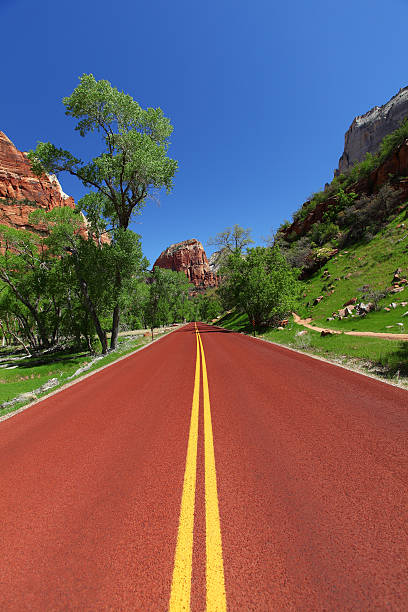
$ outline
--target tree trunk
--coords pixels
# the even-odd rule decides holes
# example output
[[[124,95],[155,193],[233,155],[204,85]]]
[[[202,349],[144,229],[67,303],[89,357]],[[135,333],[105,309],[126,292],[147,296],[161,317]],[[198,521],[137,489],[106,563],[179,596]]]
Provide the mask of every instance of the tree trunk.
[[[7,331],[23,348],[26,353],[30,358],[32,356],[28,348],[24,342],[10,327],[8,323],[8,321],[6,321]],[[0,320],[0,324],[3,334],[3,340],[4,338],[4,334],[5,330],[4,329],[1,321]]]
[[[116,349],[118,336],[119,332],[120,314],[120,310],[119,299],[120,293],[122,286],[122,279],[121,274],[119,269],[117,267],[115,275],[115,284],[114,286],[116,302],[113,312],[112,325],[111,337],[110,350]]]
[[[85,306],[89,313],[94,323],[96,331],[102,347],[102,353],[106,354],[108,350],[107,340],[106,333],[102,328],[97,313],[95,309],[92,301],[89,296],[88,289],[86,282],[80,277],[79,282],[80,286],[82,295],[83,295]]]
[[[110,348],[110,350],[114,350],[116,348],[119,331],[120,313],[120,308],[119,304],[116,304],[113,311],[112,328]]]

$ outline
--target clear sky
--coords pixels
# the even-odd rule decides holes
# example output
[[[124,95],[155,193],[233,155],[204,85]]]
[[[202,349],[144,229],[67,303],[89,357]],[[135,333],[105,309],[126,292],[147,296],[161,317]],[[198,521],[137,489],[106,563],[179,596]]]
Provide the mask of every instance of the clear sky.
[[[81,0],[59,1],[0,0],[1,66],[0,127],[21,151],[34,148],[38,140],[50,141],[84,157],[98,152],[75,132],[73,120],[65,116],[61,99],[73,91],[81,74],[91,73],[133,96],[143,106],[161,107],[175,126],[169,154],[180,162],[173,193],[161,197],[160,206],[150,202],[132,228],[142,235],[144,251],[151,263],[168,244],[195,237],[206,245],[207,239],[233,223],[252,228],[257,243],[290,216],[312,192],[320,190],[332,175],[344,147],[344,134],[355,116],[385,102],[408,82],[407,45],[408,2],[404,0],[343,0],[293,0],[285,3],[272,0]],[[77,199],[84,193],[82,185],[71,177],[60,176],[63,189]]]

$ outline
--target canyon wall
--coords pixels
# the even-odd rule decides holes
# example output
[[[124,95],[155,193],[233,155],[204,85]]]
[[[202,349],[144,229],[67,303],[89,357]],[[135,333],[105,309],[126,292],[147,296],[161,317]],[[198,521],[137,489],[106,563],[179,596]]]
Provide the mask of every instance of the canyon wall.
[[[383,138],[397,128],[398,128],[404,118],[408,116],[408,87],[404,87],[386,103],[382,106],[376,106],[363,115],[355,117],[350,127],[345,135],[345,144],[344,151],[339,160],[339,168],[334,174],[343,173],[356,163],[362,161],[367,153],[376,153]]]

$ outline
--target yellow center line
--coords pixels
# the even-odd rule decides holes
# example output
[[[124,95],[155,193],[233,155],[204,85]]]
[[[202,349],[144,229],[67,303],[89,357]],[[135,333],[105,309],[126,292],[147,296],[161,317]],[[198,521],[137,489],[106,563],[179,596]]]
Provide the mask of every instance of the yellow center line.
[[[196,329],[196,359],[195,378],[189,435],[180,514],[172,583],[169,608],[169,612],[179,612],[183,610],[190,610],[193,540],[196,481],[197,448],[198,436],[199,397],[200,387],[200,358],[198,334]]]
[[[204,413],[204,437],[205,459],[205,497],[206,519],[206,612],[225,612],[227,608],[224,575],[220,521],[217,488],[214,448],[208,380],[204,350],[200,334],[198,333],[201,355],[203,379]]]
[[[218,500],[212,425],[207,371],[203,344],[196,324],[195,323],[196,341],[196,361],[195,378],[189,435],[177,540],[169,608],[169,612],[190,611],[192,564],[195,496],[196,486],[198,431],[200,385],[200,354],[203,379],[204,425],[205,504],[206,526],[206,612],[227,612],[220,521]]]

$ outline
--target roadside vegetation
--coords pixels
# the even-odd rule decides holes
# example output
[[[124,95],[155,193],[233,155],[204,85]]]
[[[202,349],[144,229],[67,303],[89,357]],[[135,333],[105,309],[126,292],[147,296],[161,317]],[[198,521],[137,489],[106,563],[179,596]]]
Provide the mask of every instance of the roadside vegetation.
[[[269,241],[269,252],[280,252],[296,281],[287,283],[288,291],[279,292],[278,306],[275,317],[271,306],[263,299],[266,310],[254,325],[254,318],[246,305],[245,291],[233,293],[228,279],[234,279],[235,287],[244,287],[254,301],[268,285],[261,272],[256,275],[263,289],[254,288],[244,277],[243,271],[251,258],[249,249],[240,252],[236,265],[238,281],[234,276],[234,259],[229,255],[223,269],[224,279],[219,291],[221,297],[228,296],[227,287],[236,299],[221,299],[227,313],[215,323],[226,328],[245,333],[253,333],[280,343],[337,360],[352,362],[389,378],[408,376],[408,342],[365,337],[353,337],[338,334],[322,337],[319,332],[304,329],[292,322],[291,310],[318,327],[340,331],[361,331],[379,333],[408,334],[408,203],[402,201],[398,186],[405,176],[389,176],[389,180],[376,192],[368,195],[361,191],[361,182],[383,163],[408,137],[408,117],[395,132],[385,137],[377,155],[369,155],[346,174],[335,177],[330,185],[316,194],[293,215],[296,231],[290,231],[291,223],[287,220]],[[312,223],[314,210],[321,210],[320,215]],[[268,283],[273,276],[267,272]]]

